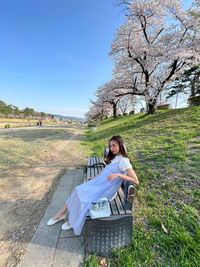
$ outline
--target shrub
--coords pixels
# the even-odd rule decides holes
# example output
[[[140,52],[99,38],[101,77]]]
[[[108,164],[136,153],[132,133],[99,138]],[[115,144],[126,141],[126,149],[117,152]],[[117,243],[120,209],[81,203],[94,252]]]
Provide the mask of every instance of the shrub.
[[[200,105],[200,94],[199,96],[195,96],[189,97],[188,101],[190,106],[196,106]]]
[[[6,128],[10,128],[10,124],[6,124],[5,127]]]
[[[163,105],[159,105],[157,106],[157,110],[168,110],[170,106],[170,104],[165,104]]]

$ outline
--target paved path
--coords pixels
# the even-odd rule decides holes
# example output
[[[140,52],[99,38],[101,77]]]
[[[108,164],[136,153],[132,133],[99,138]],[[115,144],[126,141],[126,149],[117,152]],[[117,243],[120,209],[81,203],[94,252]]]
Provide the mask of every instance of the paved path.
[[[36,232],[31,241],[26,253],[19,264],[16,266],[21,267],[62,267],[60,266],[74,267],[79,266],[83,259],[84,253],[83,236],[74,236],[73,230],[66,231],[62,231],[61,226],[63,222],[60,222],[52,226],[47,226],[46,224],[49,219],[63,206],[65,200],[71,193],[74,187],[82,183],[84,178],[83,170],[79,169],[72,169],[68,170],[61,180],[59,185],[40,223]]]

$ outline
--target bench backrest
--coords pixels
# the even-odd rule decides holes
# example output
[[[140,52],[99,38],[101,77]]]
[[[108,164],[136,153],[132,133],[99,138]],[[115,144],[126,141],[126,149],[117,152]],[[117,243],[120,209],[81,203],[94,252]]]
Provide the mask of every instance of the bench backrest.
[[[119,191],[118,192],[118,196],[117,198],[116,196],[116,201],[118,201],[118,197],[122,203],[123,206],[125,210],[132,210],[132,206],[134,198],[134,196],[131,196],[131,198],[128,194],[130,190],[130,188],[134,189],[134,184],[130,182],[123,182],[121,187]],[[102,163],[104,162],[104,158],[102,157],[91,157],[89,158],[88,158],[87,177],[87,182],[90,177],[93,177],[97,175],[104,169],[104,165]],[[118,204],[120,204],[119,202]],[[133,193],[133,190],[132,191]]]

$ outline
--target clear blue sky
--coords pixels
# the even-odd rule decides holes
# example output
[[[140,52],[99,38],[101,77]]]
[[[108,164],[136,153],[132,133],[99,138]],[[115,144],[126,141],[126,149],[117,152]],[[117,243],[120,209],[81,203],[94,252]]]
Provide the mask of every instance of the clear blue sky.
[[[108,55],[115,31],[124,22],[122,8],[115,5],[117,0],[22,0],[0,0],[0,26],[1,30],[0,37],[0,99],[9,104],[17,105],[20,109],[27,107],[34,108],[34,110],[57,114],[82,117],[89,107],[89,98],[93,98],[93,94],[96,89],[111,78],[112,68],[113,64]],[[191,5],[192,1],[184,0],[185,6],[187,8]]]

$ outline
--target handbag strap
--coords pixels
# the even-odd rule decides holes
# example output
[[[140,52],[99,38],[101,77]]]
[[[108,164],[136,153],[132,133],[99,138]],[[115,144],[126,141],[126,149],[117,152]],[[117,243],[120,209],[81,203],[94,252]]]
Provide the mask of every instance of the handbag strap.
[[[96,203],[100,203],[104,201],[105,201],[109,202],[107,198],[102,198],[98,199]]]

